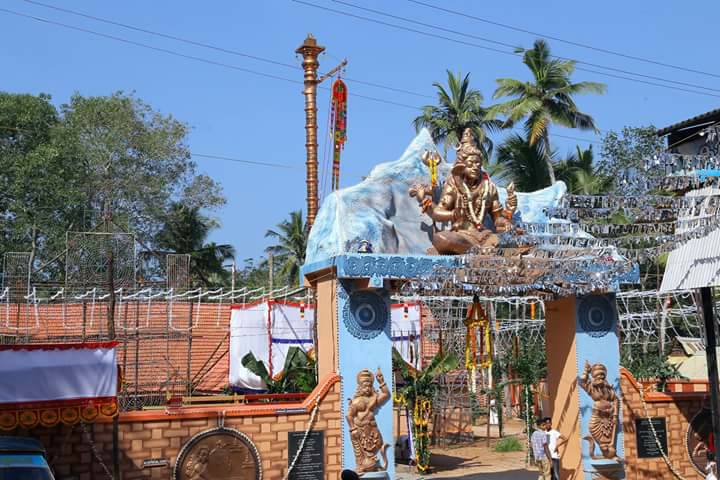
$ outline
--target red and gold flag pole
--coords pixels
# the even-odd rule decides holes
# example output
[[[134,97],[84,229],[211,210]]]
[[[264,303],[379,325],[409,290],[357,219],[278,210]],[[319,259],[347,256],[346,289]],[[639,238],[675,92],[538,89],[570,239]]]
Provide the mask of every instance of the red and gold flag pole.
[[[316,39],[309,33],[304,42],[295,52],[303,56],[304,84],[303,94],[305,98],[306,160],[307,212],[307,226],[309,230],[312,226],[318,211],[318,149],[317,132],[318,128],[317,121],[317,85],[347,64],[346,60],[322,77],[318,78],[319,63],[318,58],[325,48],[317,44]]]

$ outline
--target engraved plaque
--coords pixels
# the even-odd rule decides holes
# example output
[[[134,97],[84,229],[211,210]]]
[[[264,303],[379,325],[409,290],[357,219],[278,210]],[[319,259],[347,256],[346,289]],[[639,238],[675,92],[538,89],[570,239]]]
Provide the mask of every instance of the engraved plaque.
[[[667,431],[665,418],[659,417],[653,418],[635,418],[636,428],[636,440],[639,458],[653,458],[662,457],[663,452],[667,454]],[[652,422],[655,432],[654,434],[649,422]],[[656,434],[660,444],[659,449],[656,439]]]
[[[260,480],[262,476],[261,463],[259,455],[255,446],[247,436],[236,430],[227,428],[219,428],[200,433],[195,436],[183,446],[178,457],[174,470],[173,478],[177,480]]]
[[[289,480],[323,480],[324,476],[324,438],[323,431],[311,431],[304,443],[303,450],[298,458],[294,468],[290,473]],[[288,468],[296,455],[305,433],[299,432],[288,432],[288,443],[289,447]]]

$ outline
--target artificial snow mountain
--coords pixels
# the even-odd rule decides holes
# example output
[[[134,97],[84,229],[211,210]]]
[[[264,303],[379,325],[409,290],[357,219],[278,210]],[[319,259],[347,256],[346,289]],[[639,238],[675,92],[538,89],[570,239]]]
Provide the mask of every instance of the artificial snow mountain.
[[[309,236],[305,262],[311,264],[342,254],[356,251],[361,240],[367,240],[372,244],[374,253],[419,255],[426,254],[431,245],[432,221],[420,208],[416,199],[409,196],[408,191],[414,184],[430,184],[430,169],[423,163],[421,157],[424,151],[436,149],[427,129],[422,129],[398,160],[378,164],[364,180],[356,185],[333,192],[324,199]],[[564,182],[557,182],[553,186],[531,193],[517,192],[518,207],[515,220],[531,223],[548,223],[555,220],[548,217],[544,210],[557,206],[566,191]],[[450,164],[443,162],[438,166],[438,185],[442,183],[450,171]],[[506,189],[498,186],[500,199],[504,204],[507,194]]]

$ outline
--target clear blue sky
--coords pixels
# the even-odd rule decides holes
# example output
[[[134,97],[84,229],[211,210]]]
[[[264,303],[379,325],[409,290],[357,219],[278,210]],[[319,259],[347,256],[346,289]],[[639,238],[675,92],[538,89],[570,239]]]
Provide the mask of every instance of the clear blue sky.
[[[119,90],[132,91],[162,113],[171,113],[193,127],[188,143],[193,152],[292,165],[289,170],[196,158],[200,170],[222,182],[229,204],[217,214],[223,226],[212,234],[213,241],[234,243],[240,259],[259,256],[267,243],[263,233],[296,209],[304,208],[304,116],[301,86],[173,56],[0,12],[1,89],[9,92],[50,93],[57,104],[67,101],[73,92],[100,96]],[[370,23],[283,0],[195,2],[175,0],[104,2],[43,0],[48,3],[129,24],[288,63],[298,62],[293,51],[311,31],[328,50],[321,60],[322,72],[346,57],[349,61],[347,76],[432,96],[432,82],[445,79],[445,69],[472,73],[472,85],[481,90],[490,104],[496,77],[528,78],[519,58]],[[707,1],[691,6],[677,2],[610,1],[590,4],[570,0],[535,2],[424,1],[557,37],[720,75],[714,55],[720,3]],[[410,105],[432,103],[432,99],[349,83],[348,141],[342,163],[342,185],[353,185],[377,163],[396,159],[415,134],[411,124],[415,110],[352,97],[356,93]],[[603,97],[587,96],[579,99],[580,108],[594,115],[601,130],[650,124],[661,127],[717,107],[719,98],[656,87],[579,71],[574,79],[607,82],[609,92]],[[1,7],[236,66],[301,80],[301,71],[187,45],[29,4],[22,0],[5,0]],[[353,3],[514,45],[530,46],[535,36],[443,13],[403,0],[393,2],[349,0]],[[680,71],[596,52],[549,40],[555,54],[663,78],[720,89],[720,78]],[[328,93],[319,93],[321,140],[327,120]],[[374,16],[328,0],[307,0],[334,9]],[[587,132],[557,131],[562,134],[598,141],[599,137]],[[575,147],[576,141],[554,138],[562,153]],[[510,50],[474,39],[453,36],[464,41]],[[431,32],[430,27],[406,26]],[[374,15],[385,22],[401,23]]]

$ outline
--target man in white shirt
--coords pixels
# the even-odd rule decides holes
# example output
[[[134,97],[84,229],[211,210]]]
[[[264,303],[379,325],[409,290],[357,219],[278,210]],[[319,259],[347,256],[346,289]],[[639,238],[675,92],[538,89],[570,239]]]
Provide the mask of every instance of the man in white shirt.
[[[548,445],[552,459],[552,480],[560,480],[560,460],[559,447],[565,443],[566,443],[567,439],[561,435],[558,431],[552,428],[551,418],[547,416],[544,420],[544,426],[548,436]]]

